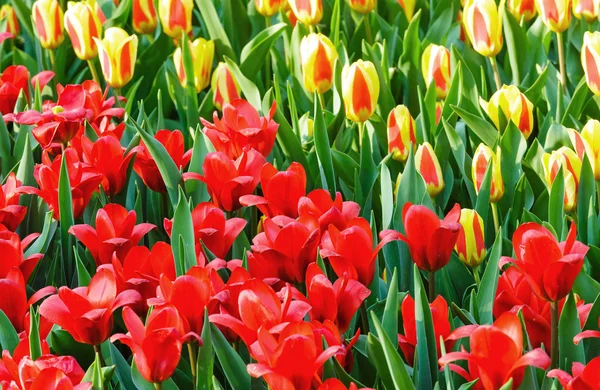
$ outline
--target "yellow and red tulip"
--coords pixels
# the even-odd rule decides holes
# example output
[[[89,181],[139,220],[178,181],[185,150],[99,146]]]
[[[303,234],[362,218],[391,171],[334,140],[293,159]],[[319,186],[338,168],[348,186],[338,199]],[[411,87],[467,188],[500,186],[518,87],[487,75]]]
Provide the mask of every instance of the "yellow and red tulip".
[[[501,150],[498,146],[495,154],[491,148],[486,145],[481,143],[477,148],[473,157],[472,168],[472,179],[475,186],[476,193],[479,194],[489,165],[491,164],[492,171],[491,175],[490,194],[490,202],[495,203],[501,199],[505,190],[502,176],[501,165]]]
[[[105,31],[103,40],[94,39],[99,49],[99,56],[103,74],[106,81],[112,88],[120,88],[127,84],[133,77],[137,55],[138,39],[136,35],[129,36],[125,30],[117,27],[111,27]]]
[[[564,31],[569,27],[571,15],[570,10],[570,0],[536,0],[536,5],[543,22],[551,31],[559,33]]]
[[[387,122],[388,148],[388,152],[392,154],[392,158],[398,161],[405,161],[407,160],[410,149],[415,147],[416,143],[416,129],[415,122],[406,106],[402,105],[398,105],[389,114]]]
[[[135,31],[140,34],[151,34],[156,30],[158,23],[157,14],[153,0],[133,0],[132,9],[132,23]]]
[[[423,178],[425,182],[429,195],[433,197],[437,196],[443,189],[445,185],[441,168],[439,161],[431,145],[427,141],[419,146],[415,155],[415,160],[416,168]]]
[[[582,163],[578,155],[570,148],[563,146],[557,150],[544,154],[543,159],[543,164],[546,180],[549,186],[553,186],[552,185],[562,166],[562,170],[564,181],[564,212],[570,212],[576,209],[578,189]]]
[[[37,0],[32,7],[32,16],[35,28],[42,47],[46,49],[55,49],[64,41],[63,24],[63,11],[60,6],[58,0]]]
[[[369,13],[375,8],[377,4],[377,0],[348,0],[348,4],[350,8],[357,12],[361,14],[365,14]]]
[[[446,47],[434,44],[430,44],[424,51],[421,62],[423,75],[426,85],[429,86],[433,81],[435,84],[437,96],[440,99],[445,99],[447,95],[450,83],[450,52]]]
[[[518,21],[524,20],[526,22],[530,21],[536,14],[535,0],[508,0],[507,7],[509,11],[514,17]]]
[[[600,181],[600,121],[591,118],[586,124],[582,130],[581,135],[589,160],[594,172],[595,181]]]
[[[214,42],[210,40],[208,41],[202,38],[198,38],[191,43],[190,50],[192,55],[195,80],[195,86],[198,93],[207,87],[209,84],[211,76],[211,72],[214,56]],[[173,59],[175,64],[177,74],[180,81],[184,87],[186,84],[186,77],[181,48],[176,48]]]
[[[364,122],[372,116],[377,106],[380,88],[378,75],[374,65],[368,61],[359,60],[353,64],[344,66],[342,73],[342,92],[347,118],[355,122]]]
[[[95,57],[98,53],[98,49],[94,39],[100,37],[102,29],[100,22],[93,8],[86,2],[68,2],[68,9],[65,14],[64,21],[66,30],[69,36],[76,55],[82,60],[89,60]]]
[[[241,89],[234,76],[226,63],[220,62],[213,73],[211,83],[211,87],[213,94],[213,101],[215,106],[218,110],[222,110],[223,105],[241,97]]]
[[[408,21],[410,22],[412,19],[414,15],[416,3],[416,0],[398,0],[398,2],[403,10]]]
[[[256,10],[261,15],[266,17],[270,17],[274,15],[282,9],[282,3],[288,0],[254,0]]]
[[[480,105],[493,122],[499,131],[503,131],[499,113],[501,111],[506,119],[512,121],[519,129],[526,139],[529,137],[533,129],[534,122],[533,113],[533,105],[525,95],[515,86],[507,86],[505,85],[492,96],[489,102],[486,102],[480,98]]]
[[[581,53],[581,60],[588,86],[595,95],[600,96],[600,32],[593,32],[595,33],[587,32],[585,33]]]
[[[192,12],[194,5],[193,0],[159,0],[159,15],[163,31],[169,36],[175,39],[180,39],[183,32],[186,34],[192,30]]]
[[[335,63],[337,59],[338,54],[332,42],[325,35],[312,33],[303,38],[301,42],[300,49],[304,88],[311,94],[316,92],[322,94],[329,90],[333,84]]]
[[[287,0],[297,20],[306,25],[315,25],[319,23],[323,15],[323,11],[322,0]]]
[[[9,4],[5,4],[0,7],[0,21],[6,20],[6,31],[11,33],[15,37],[19,35],[20,29],[17,16],[15,11],[13,7],[12,8]]]
[[[487,57],[494,57],[499,53],[503,46],[502,27],[502,14],[504,11],[504,2],[502,2],[498,8],[494,0],[467,0],[463,10],[463,23],[469,39],[472,43],[475,50],[480,54]]]
[[[572,7],[574,16],[579,19],[585,19],[588,23],[592,23],[598,19],[598,14],[599,10],[600,2],[599,0],[573,0]]]
[[[462,227],[459,233],[455,248],[459,258],[464,264],[470,267],[476,267],[480,265],[484,259],[487,252],[484,239],[484,224],[483,220],[476,210],[468,209],[461,209],[459,222]]]

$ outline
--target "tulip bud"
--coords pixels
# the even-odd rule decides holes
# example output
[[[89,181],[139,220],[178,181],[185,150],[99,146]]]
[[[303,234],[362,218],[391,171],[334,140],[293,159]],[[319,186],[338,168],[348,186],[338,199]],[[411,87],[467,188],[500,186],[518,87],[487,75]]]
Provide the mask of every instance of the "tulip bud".
[[[585,150],[587,151],[588,158],[593,169],[595,180],[600,182],[600,121],[591,118],[585,125],[581,132],[581,137],[584,141]]]
[[[19,35],[20,30],[16,13],[14,9],[9,4],[5,4],[0,7],[0,21],[6,20],[6,31],[11,33],[15,37]]]
[[[335,64],[338,54],[332,42],[325,35],[312,33],[302,39],[300,47],[301,60],[303,75],[303,81],[305,89],[312,94],[316,92],[322,94],[329,90],[333,84],[334,70]]]
[[[390,113],[387,120],[388,140],[388,152],[392,154],[393,159],[401,162],[406,161],[411,147],[414,148],[416,144],[416,129],[415,122],[406,106],[402,105],[397,105]]]
[[[159,14],[162,28],[167,35],[175,39],[180,39],[183,32],[187,34],[192,30],[192,12],[194,5],[193,0],[159,0]]]
[[[502,131],[505,125],[500,122],[499,112],[502,111],[505,119],[510,120],[517,126],[526,139],[529,137],[533,129],[533,105],[523,93],[515,86],[507,86],[505,85],[492,96],[489,102],[486,102],[480,98],[480,105],[493,122],[498,130]]]
[[[116,27],[111,27],[105,31],[103,40],[94,39],[99,49],[100,61],[104,77],[107,83],[114,88],[120,88],[127,84],[133,77],[137,55],[138,39],[136,35],[129,36],[123,29]]]
[[[564,31],[569,27],[571,14],[570,13],[570,0],[536,0],[536,4],[540,15],[544,24],[546,24],[551,31],[559,33]]]
[[[374,65],[368,61],[359,60],[350,66],[345,65],[342,71],[342,92],[347,118],[355,122],[364,122],[370,118],[376,109],[380,88],[378,75]]]
[[[490,147],[482,143],[477,148],[473,157],[472,166],[472,179],[475,186],[476,193],[479,194],[489,165],[491,164],[492,174],[491,172],[490,197],[490,202],[495,203],[501,199],[504,193],[504,186],[501,168],[501,151],[500,147],[497,147],[495,155]]]
[[[462,209],[460,215],[459,223],[461,224],[462,228],[459,233],[455,248],[459,258],[464,264],[470,267],[476,267],[480,265],[484,259],[487,252],[484,239],[484,224],[483,220],[476,210],[468,209]]]
[[[136,32],[140,34],[152,34],[156,30],[158,23],[156,10],[153,0],[133,0],[132,13],[132,17],[133,27]]]
[[[521,21],[522,19],[526,22],[530,21],[536,14],[535,0],[508,0],[507,8],[517,21]]]
[[[435,84],[437,96],[440,99],[445,99],[450,85],[450,53],[448,49],[443,46],[432,44],[430,44],[425,50],[422,57],[422,68],[423,76],[428,87],[429,87],[433,81]]]
[[[67,32],[71,40],[72,45],[76,55],[82,60],[89,60],[96,57],[98,50],[93,38],[99,38],[102,27],[99,20],[92,7],[86,2],[68,2],[68,9],[65,14],[64,21]]]
[[[504,2],[502,2],[498,8],[494,0],[467,0],[464,8],[463,21],[467,35],[472,43],[475,50],[480,54],[487,57],[494,57],[499,53],[503,46],[502,27],[502,14],[504,11]]]
[[[415,155],[415,162],[417,170],[423,178],[427,187],[427,191],[431,197],[437,196],[443,189],[445,185],[441,168],[439,161],[431,145],[427,141],[425,143],[419,146]]]
[[[413,18],[416,4],[416,0],[398,0],[399,4],[403,10],[405,14],[407,20],[410,22]]]
[[[576,209],[578,189],[582,163],[576,153],[568,147],[563,146],[557,150],[544,154],[543,159],[543,165],[547,183],[551,187],[561,167],[562,167],[564,182],[564,212],[570,212]]]
[[[64,41],[63,26],[63,12],[57,0],[37,0],[32,7],[32,17],[41,46],[46,49],[56,49]]]
[[[593,33],[589,32],[585,32],[581,54],[581,60],[585,75],[587,84],[590,89],[596,96],[600,96],[600,32],[596,32]]]
[[[350,8],[357,12],[361,14],[367,14],[371,12],[376,6],[377,4],[377,0],[348,0],[348,4]]]
[[[222,110],[223,105],[232,101],[238,98],[240,98],[241,90],[238,84],[226,63],[220,62],[213,73],[211,83],[211,87],[213,94],[213,99],[215,107],[219,110]]]
[[[322,0],[288,0],[290,6],[297,20],[306,25],[315,25],[319,23],[323,15],[323,11]]]
[[[214,41],[208,41],[202,38],[198,38],[191,43],[190,49],[193,61],[196,91],[199,92],[206,88],[209,84],[214,56]],[[178,77],[182,85],[186,86],[186,77],[181,48],[178,47],[175,51],[173,59],[175,64]]]
[[[271,17],[280,11],[282,4],[281,4],[283,0],[254,0],[256,11],[263,16],[267,17]]]
[[[572,6],[573,10],[573,14],[576,18],[581,19],[585,19],[587,23],[592,23],[598,19],[598,13],[599,9],[600,1],[596,0],[573,0]]]

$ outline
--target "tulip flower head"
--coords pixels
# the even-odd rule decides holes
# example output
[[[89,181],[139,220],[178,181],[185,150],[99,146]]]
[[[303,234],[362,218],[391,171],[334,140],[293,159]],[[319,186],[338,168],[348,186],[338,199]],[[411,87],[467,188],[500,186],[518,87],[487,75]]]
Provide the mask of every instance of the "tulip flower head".
[[[345,230],[349,225],[349,223],[358,217],[360,213],[360,207],[357,203],[350,201],[343,201],[341,194],[337,192],[334,200],[328,190],[321,189],[317,189],[312,191],[305,197],[300,198],[298,202],[298,212],[300,217],[303,218],[309,215],[313,216],[318,219],[321,231],[326,232],[328,229],[329,225],[333,225],[339,230]]]
[[[9,4],[5,4],[0,7],[0,21],[6,21],[6,31],[11,33],[15,37],[19,35],[20,29],[17,16],[15,11],[13,7]]]
[[[211,81],[211,89],[213,93],[213,101],[217,110],[221,110],[226,103],[229,103],[241,97],[241,89],[237,81],[226,63],[220,62],[215,70],[214,70]]]
[[[550,378],[556,378],[563,387],[563,388],[568,390],[591,389],[597,388],[598,384],[600,381],[600,357],[595,357],[585,365],[579,362],[573,362],[571,371],[572,375],[560,369],[554,369],[549,371],[547,375]]]
[[[163,31],[169,36],[174,39],[179,39],[182,37],[182,33],[187,34],[192,30],[192,11],[194,7],[194,3],[193,0],[159,0],[159,15]]]
[[[507,8],[517,21],[523,20],[526,22],[530,21],[536,14],[535,0],[508,0],[507,4]]]
[[[333,86],[334,70],[338,54],[336,49],[328,37],[320,33],[312,33],[302,38],[300,49],[304,88],[311,94],[315,93],[322,94],[328,91]]]
[[[388,152],[392,154],[392,159],[403,162],[408,158],[410,149],[414,149],[416,145],[416,127],[415,122],[406,106],[402,105],[398,105],[389,114],[387,122],[388,144]]]
[[[23,187],[21,182],[17,178],[14,172],[11,172],[6,178],[4,184],[0,186],[0,225],[11,231],[15,231],[26,215],[28,207],[20,205],[20,198],[22,193],[31,193],[33,189],[29,187]]]
[[[63,25],[63,11],[60,6],[58,0],[36,0],[33,5],[31,10],[34,24],[40,43],[43,48],[52,50],[58,48],[64,40]]]
[[[101,41],[95,37],[94,40],[98,46],[101,66],[105,80],[112,88],[120,88],[126,85],[133,77],[137,55],[138,39],[136,35],[129,36],[126,31],[118,27],[111,27],[105,31],[104,37]]]
[[[485,178],[486,172],[491,163],[492,173],[490,187],[490,202],[495,203],[501,199],[504,193],[505,188],[502,176],[501,163],[501,148],[498,146],[495,153],[485,144],[481,143],[477,148],[473,156],[472,169],[472,179],[475,186],[476,193],[479,194]]]
[[[451,80],[450,61],[450,53],[448,49],[443,46],[432,44],[430,44],[425,50],[422,56],[421,64],[423,75],[425,82],[428,87],[433,83],[435,84],[436,91],[438,99],[445,99],[447,95]]]
[[[439,161],[431,145],[427,141],[419,146],[415,155],[415,160],[416,168],[422,177],[426,185],[428,193],[432,198],[436,196],[444,189],[445,185],[441,168]]]
[[[210,40],[208,41],[202,38],[198,38],[191,43],[190,48],[193,60],[194,80],[197,94],[209,85],[211,76],[211,72],[214,56],[214,42]],[[182,50],[179,46],[174,53],[173,60],[175,64],[177,74],[182,86],[186,86],[186,82],[187,82],[182,53]]]
[[[600,5],[600,0],[573,0],[572,4],[573,14],[576,18],[581,19],[585,19],[587,23],[592,23],[598,19],[598,13]]]
[[[17,357],[17,348],[14,352],[14,358],[8,350],[4,350],[0,364],[3,369],[3,374],[0,379],[0,382],[5,389],[29,389],[33,390],[40,389],[61,389],[88,390],[92,389],[92,383],[87,382],[83,383],[85,373],[75,358],[71,356],[56,356],[46,353],[34,360],[29,355],[29,349],[26,356]],[[24,384],[22,388],[18,384]]]
[[[596,182],[600,180],[600,121],[594,119],[590,119],[583,128],[581,132],[581,137],[584,142],[585,151],[587,152],[588,158],[593,169]]]
[[[158,22],[154,1],[150,0],[133,0],[132,7],[132,22],[134,30],[139,34],[152,34],[156,29]]]
[[[467,35],[475,50],[480,54],[487,57],[494,57],[499,53],[503,46],[502,27],[502,15],[504,11],[504,0],[497,6],[495,0],[467,0],[463,10],[463,22]]]
[[[349,7],[355,11],[361,14],[367,14],[371,12],[377,5],[377,0],[347,0]]]
[[[355,122],[363,123],[372,116],[376,109],[380,90],[379,79],[377,72],[373,63],[368,61],[359,60],[351,65],[345,65],[342,71],[342,92],[347,118]]]
[[[484,259],[487,252],[484,239],[484,224],[483,220],[476,210],[462,208],[459,221],[462,227],[459,233],[455,249],[460,260],[466,265],[470,267],[476,267],[480,265]]]
[[[592,33],[588,31],[584,35],[583,45],[581,51],[581,61],[585,74],[587,84],[590,89],[596,96],[600,96],[600,32],[597,31]]]
[[[89,60],[97,56],[98,49],[94,39],[99,39],[102,29],[100,22],[93,8],[86,2],[69,2],[68,7],[64,19],[65,27],[70,38],[74,50],[78,58],[82,60]]]
[[[267,17],[271,17],[280,11],[283,2],[287,2],[287,0],[254,0],[256,11],[263,16]]]
[[[562,167],[562,172],[564,180],[564,211],[570,212],[576,209],[577,204],[577,200],[582,162],[577,154],[570,148],[563,146],[551,153],[545,153],[543,157],[543,164],[546,180],[549,186],[552,186],[557,175]]]
[[[552,31],[558,33],[565,31],[569,27],[571,18],[570,5],[571,0],[536,0],[536,5],[538,12],[541,17],[544,24]]]
[[[304,24],[308,26],[313,25],[317,25],[321,21],[323,14],[323,9],[322,0],[287,0],[297,20]]]
[[[507,124],[501,123],[500,110],[506,120],[511,120],[519,129],[526,139],[530,136],[534,126],[533,115],[533,105],[525,95],[515,86],[508,86],[504,85],[502,88],[493,94],[489,102],[486,102],[480,98],[479,103],[500,132],[504,130],[502,126]]]
[[[399,5],[400,5],[403,10],[407,20],[410,22],[414,16],[416,4],[416,0],[398,0]]]

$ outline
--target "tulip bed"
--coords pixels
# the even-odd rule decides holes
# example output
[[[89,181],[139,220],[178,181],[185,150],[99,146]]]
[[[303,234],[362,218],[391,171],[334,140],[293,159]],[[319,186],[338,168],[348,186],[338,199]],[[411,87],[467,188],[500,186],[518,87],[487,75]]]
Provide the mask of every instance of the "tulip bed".
[[[140,389],[329,390],[352,389],[600,389],[600,121],[600,35],[599,0],[115,0],[8,0],[0,9],[0,382],[3,389]]]

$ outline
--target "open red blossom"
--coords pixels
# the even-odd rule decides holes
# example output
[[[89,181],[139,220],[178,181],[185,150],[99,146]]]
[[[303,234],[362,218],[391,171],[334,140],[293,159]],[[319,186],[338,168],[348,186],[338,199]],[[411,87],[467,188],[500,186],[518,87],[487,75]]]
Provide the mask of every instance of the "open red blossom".
[[[10,172],[4,183],[0,188],[0,224],[4,225],[8,230],[15,231],[19,224],[22,222],[26,215],[27,207],[19,205],[20,196],[24,193],[33,193],[36,191],[29,187],[25,187],[20,184],[22,184],[16,177],[15,172]]]
[[[250,273],[254,276],[262,279],[272,277],[291,283],[303,283],[308,265],[316,261],[317,249],[319,242],[319,230],[317,220],[311,217],[296,220],[282,215],[272,218],[265,218],[262,225],[264,230],[253,238],[252,252],[248,252],[248,265]]]
[[[87,247],[98,265],[111,263],[113,253],[116,253],[118,258],[124,259],[130,249],[137,245],[146,233],[155,228],[155,224],[143,223],[136,225],[136,212],[132,210],[128,212],[124,207],[118,204],[109,204],[98,210],[96,217],[96,229],[86,224],[74,225],[69,229],[69,233],[73,235]]]
[[[576,223],[572,224],[565,242],[559,243],[552,233],[544,227],[535,223],[525,223],[516,230],[513,236],[513,246],[517,259],[513,261],[527,276],[532,291],[539,297],[550,302],[555,302],[565,297],[572,290],[573,284],[582,267],[588,247],[582,243],[576,240]]]
[[[116,334],[110,338],[112,342],[119,340],[131,349],[136,366],[144,379],[154,383],[160,383],[169,378],[174,372],[180,360],[183,343],[194,338],[201,344],[200,336],[193,333],[186,334],[182,333],[182,324],[180,316],[174,307],[168,305],[163,307],[153,309],[146,322],[146,326],[132,309],[126,306],[123,310],[123,318],[128,334]]]
[[[344,385],[339,379],[335,378],[330,378],[325,381],[319,386],[318,390],[359,390],[356,384],[352,382],[349,386]],[[371,388],[359,388],[362,390],[374,390]]]
[[[221,313],[210,315],[210,321],[229,328],[239,336],[249,346],[256,341],[258,330],[262,327],[268,331],[277,332],[290,322],[301,321],[310,309],[310,305],[300,300],[292,300],[292,292],[290,288],[286,289],[282,300],[270,285],[259,279],[250,279],[243,284],[237,298],[237,307],[239,314],[238,319],[225,310],[225,306],[221,306]]]
[[[28,82],[29,80],[29,73],[26,67],[22,65],[10,65],[0,74],[0,114],[4,115],[11,114],[4,120],[10,120],[17,100],[22,89],[26,97],[29,98],[30,94]],[[54,76],[54,73],[50,71],[43,71],[31,79],[31,83],[34,88],[38,82],[41,91]]]
[[[456,340],[469,336],[470,351],[450,352],[439,359],[439,363],[443,366],[450,364],[450,369],[463,377],[468,381],[479,379],[473,388],[477,390],[498,390],[512,378],[514,388],[518,388],[522,381],[526,366],[532,366],[546,370],[550,365],[550,359],[545,351],[538,348],[523,355],[523,339],[522,326],[518,316],[512,313],[505,313],[492,324],[479,326],[475,325],[465,326],[457,329],[449,336],[449,340]],[[459,360],[466,360],[468,364],[468,371],[457,365],[451,363]]]
[[[311,319],[323,322],[323,321],[328,320],[336,324],[340,332],[344,333],[348,328],[353,317],[364,300],[370,295],[371,291],[366,287],[356,280],[350,279],[345,276],[340,277],[332,284],[327,277],[316,263],[313,263],[308,266],[306,273],[307,298],[312,308],[310,313]]]
[[[40,306],[40,314],[45,317],[51,322],[58,325],[65,330],[78,342],[94,345],[99,345],[110,337],[113,326],[113,312],[123,306],[130,305],[140,301],[141,297],[137,291],[127,290],[117,294],[117,287],[115,277],[111,271],[106,269],[100,269],[91,279],[89,286],[85,287],[78,287],[72,290],[67,287],[61,287],[56,295],[50,296]]]
[[[420,270],[430,272],[434,272],[444,267],[449,262],[461,228],[459,221],[460,215],[460,207],[457,203],[447,215],[444,220],[440,220],[435,213],[426,207],[421,205],[414,205],[407,201],[403,209],[403,222],[406,235],[398,234],[398,238],[406,242],[409,248],[412,259]]]
[[[135,153],[134,170],[142,179],[145,185],[154,191],[163,193],[167,191],[164,181],[157,166],[156,162],[143,142],[138,146],[134,148],[130,151],[131,154]],[[175,164],[180,169],[185,168],[191,158],[192,149],[185,153],[185,147],[183,134],[178,130],[171,131],[169,130],[159,130],[154,137],[157,141],[161,143]]]
[[[50,161],[47,154],[43,154],[43,163],[35,166],[34,173],[34,177],[39,186],[39,190],[35,192],[48,204],[49,209],[53,211],[53,216],[56,220],[60,220],[60,215],[58,197],[58,187],[62,161],[62,158],[67,158],[66,165],[70,183],[74,218],[79,218],[83,213],[92,196],[102,181],[102,174],[90,165],[80,161],[75,150],[68,148],[63,154]]]
[[[560,369],[554,369],[548,372],[547,376],[550,378],[557,378],[558,380],[565,390],[591,390],[598,389],[600,385],[600,357],[595,357],[585,365],[579,362],[573,362],[571,371],[572,375]]]
[[[234,211],[242,207],[239,200],[242,196],[251,194],[257,186],[260,178],[260,172],[266,161],[263,155],[253,149],[247,149],[235,160],[230,159],[225,153],[219,152],[213,152],[208,154],[205,159],[203,165],[204,176],[191,172],[184,174],[184,179],[202,180],[207,186],[212,199],[217,206],[226,211]]]
[[[344,335],[332,321],[328,320],[321,322],[314,320],[310,322],[317,346],[321,340],[321,347],[323,338],[324,338],[329,347],[337,346],[341,348],[335,357],[343,368],[348,372],[352,372],[354,364],[354,359],[352,351],[353,346],[357,343],[360,335],[360,329],[358,329],[353,337],[348,342],[344,336]],[[294,333],[294,326],[292,323],[289,327],[288,325],[282,334],[291,329],[290,333]],[[322,349],[319,350],[321,353]]]
[[[2,261],[0,261],[0,278],[4,278],[10,273],[13,268],[17,268],[22,274],[25,281],[27,281],[39,261],[44,255],[42,254],[34,254],[24,258],[24,248],[28,246],[31,241],[39,235],[37,234],[33,234],[27,237],[22,242],[18,234],[5,230],[0,230],[0,253],[2,253]]]
[[[386,244],[391,241],[398,239],[396,234],[392,234],[388,231],[385,231],[380,234],[380,243],[373,249],[373,239],[370,224],[363,218],[356,218],[348,223],[348,227],[340,232],[335,225],[331,224],[328,229],[323,235],[321,242],[321,249],[320,253],[323,258],[328,258],[334,271],[338,277],[348,276],[348,278],[357,280],[367,287],[373,281],[375,270],[375,263],[379,250]]]
[[[306,174],[302,165],[298,163],[293,162],[286,171],[279,172],[272,164],[267,163],[263,166],[260,178],[263,196],[251,195],[245,195],[240,198],[240,203],[245,206],[257,206],[260,211],[266,216],[270,218],[279,215],[284,215],[293,218],[298,218],[298,203],[301,197],[305,196],[306,192]]]
[[[122,107],[114,107],[115,103],[115,97],[113,96],[107,97],[109,89],[108,86],[103,92],[99,84],[92,80],[86,80],[81,85],[85,100],[83,105],[86,110],[86,119],[95,129],[98,132],[97,128],[106,117],[109,121],[112,117],[121,118],[124,114],[126,110]],[[61,87],[57,87],[57,90],[62,91]],[[125,100],[121,96],[119,100]]]
[[[317,189],[312,191],[305,197],[300,198],[298,202],[298,212],[300,216],[311,215],[317,218],[322,232],[328,231],[329,225],[333,225],[339,230],[344,230],[348,225],[348,223],[358,217],[360,213],[360,207],[357,203],[350,201],[343,201],[341,193],[337,192],[335,199],[332,199],[330,194],[327,190],[321,189]]]
[[[202,124],[205,126],[204,131],[217,151],[225,153],[230,159],[235,159],[239,158],[247,147],[252,148],[261,153],[264,157],[268,156],[274,144],[279,125],[272,120],[276,110],[276,105],[275,101],[266,117],[260,117],[256,109],[244,99],[236,99],[229,103],[224,105],[222,119],[218,119],[218,112],[215,111],[213,117],[214,124],[207,121],[201,117]]]
[[[202,242],[207,247],[209,251],[219,258],[225,258],[238,235],[244,228],[247,222],[241,218],[232,218],[227,220],[224,212],[212,203],[204,202],[197,205],[192,212],[192,219],[194,231],[196,254],[198,256],[203,253]],[[165,218],[164,223],[164,228],[170,238],[171,236],[173,221]]]
[[[398,334],[398,344],[404,355],[409,365],[413,365],[414,361],[415,349],[417,345],[417,337],[415,313],[415,300],[408,294],[404,299],[401,306],[403,327],[404,327],[404,334]],[[444,344],[447,351],[451,350],[454,344],[454,340],[446,340],[451,332],[451,325],[448,318],[448,304],[440,294],[429,305],[431,312],[433,323],[438,357],[441,357],[440,337],[444,338]]]

